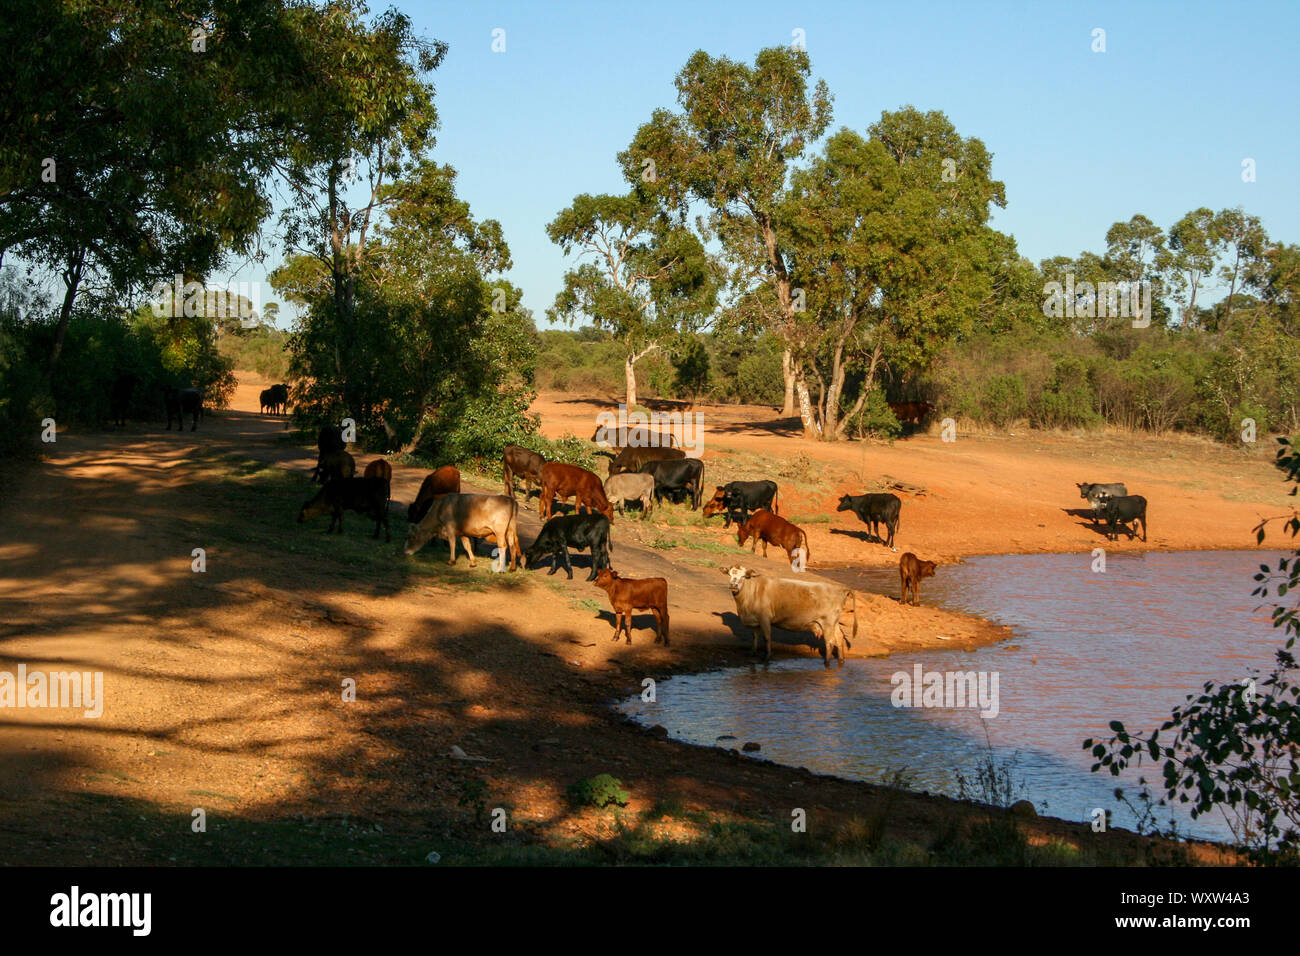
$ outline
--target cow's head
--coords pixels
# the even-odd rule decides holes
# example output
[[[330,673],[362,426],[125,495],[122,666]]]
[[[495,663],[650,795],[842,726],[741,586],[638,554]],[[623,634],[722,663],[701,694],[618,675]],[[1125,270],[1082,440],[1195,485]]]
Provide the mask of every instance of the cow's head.
[[[714,495],[703,505],[703,516],[706,518],[726,513],[727,505],[727,495],[725,490],[722,486],[717,486]]]
[[[1089,498],[1092,487],[1091,483],[1076,483],[1076,485],[1080,491],[1080,498]]]
[[[836,511],[839,512],[849,511],[853,509],[852,496],[845,494],[841,498],[837,507]]]
[[[930,561],[922,561],[918,560],[918,579],[923,579],[927,577],[934,576],[935,570],[937,566],[936,562]]]
[[[729,588],[733,594],[739,593],[743,586],[745,580],[757,576],[757,572],[742,566],[721,567],[720,569],[728,576],[728,584]]]
[[[594,582],[595,586],[605,589],[609,588],[615,580],[619,579],[619,574],[615,571],[605,568],[601,568],[597,572]]]
[[[438,533],[443,524],[436,514],[439,510],[437,498],[428,507],[422,519],[417,523],[409,527],[404,549],[404,553],[409,556],[414,554]]]

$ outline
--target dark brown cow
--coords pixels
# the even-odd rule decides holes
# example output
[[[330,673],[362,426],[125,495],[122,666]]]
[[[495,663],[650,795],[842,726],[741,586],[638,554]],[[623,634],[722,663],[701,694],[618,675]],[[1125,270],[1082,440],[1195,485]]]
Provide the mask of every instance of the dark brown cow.
[[[739,526],[738,535],[738,542],[742,547],[746,540],[752,538],[751,552],[755,551],[760,540],[763,544],[765,558],[769,542],[785,550],[789,559],[793,562],[795,549],[802,547],[805,565],[810,558],[806,532],[785,519],[773,514],[765,509],[759,509],[752,514],[747,521]]]
[[[656,642],[669,646],[669,616],[667,606],[667,580],[663,578],[629,579],[621,578],[618,573],[606,568],[598,570],[594,584],[607,592],[615,615],[615,630],[613,640],[617,642],[621,630],[626,629],[627,643],[632,644],[631,623],[633,611],[650,610],[654,615],[656,623]]]
[[[933,576],[937,565],[934,561],[922,561],[913,552],[906,552],[900,558],[899,566],[902,596],[901,603],[919,605],[919,584],[923,578]],[[912,598],[909,602],[909,591]]]
[[[547,462],[542,469],[542,482],[540,516],[544,522],[552,516],[553,500],[557,496],[562,504],[574,496],[578,507],[589,512],[598,512],[613,521],[613,508],[606,496],[601,481],[594,473],[576,466],[555,462]]]
[[[680,448],[646,447],[625,447],[616,456],[612,456],[609,471],[611,477],[618,474],[639,472],[647,462],[655,461],[686,459],[686,453]]]
[[[351,478],[355,477],[356,467],[355,460],[351,454],[344,450],[324,452],[318,460],[317,469],[323,481],[327,484],[330,480]]]
[[[369,478],[374,477],[383,479],[389,486],[389,493],[387,497],[391,498],[392,465],[383,459],[376,459],[367,464],[363,474],[364,477]]]
[[[930,414],[935,408],[932,404],[922,401],[912,401],[910,402],[888,402],[889,406],[900,423],[907,424],[921,425],[926,416]]]
[[[502,460],[505,494],[513,497],[515,493],[514,478],[521,478],[525,485],[525,502],[534,486],[541,486],[541,470],[545,463],[544,457],[540,454],[514,444],[504,445]]]
[[[461,493],[461,475],[455,466],[443,466],[426,476],[414,500],[408,508],[408,523],[415,524],[421,521],[428,511],[430,505],[435,498],[444,494]]]

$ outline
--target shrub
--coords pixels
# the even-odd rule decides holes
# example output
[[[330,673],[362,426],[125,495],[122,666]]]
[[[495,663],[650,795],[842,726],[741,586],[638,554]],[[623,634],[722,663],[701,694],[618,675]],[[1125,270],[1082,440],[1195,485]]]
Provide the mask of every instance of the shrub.
[[[620,781],[609,774],[602,774],[573,784],[568,789],[568,796],[575,805],[602,808],[612,803],[624,807],[630,798],[629,794],[623,789]]]

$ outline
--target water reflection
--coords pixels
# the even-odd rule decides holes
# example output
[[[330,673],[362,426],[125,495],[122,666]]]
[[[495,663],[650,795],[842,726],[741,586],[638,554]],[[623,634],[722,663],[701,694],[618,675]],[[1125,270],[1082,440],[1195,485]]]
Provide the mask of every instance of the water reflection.
[[[1109,554],[1106,573],[1094,573],[1091,554],[985,556],[943,568],[923,586],[923,602],[969,612],[1012,626],[1016,637],[1006,644],[981,649],[898,654],[884,660],[851,660],[844,668],[826,671],[818,660],[799,659],[674,679],[659,684],[655,705],[631,699],[623,709],[692,743],[713,744],[724,734],[738,737],[730,746],[758,740],[764,757],[816,771],[875,782],[891,770],[907,769],[918,789],[957,795],[954,768],[970,774],[991,748],[997,761],[1015,760],[1017,793],[1062,818],[1086,820],[1096,806],[1113,810],[1116,824],[1132,827],[1132,815],[1112,797],[1117,782],[1131,789],[1140,774],[1131,772],[1118,779],[1089,772],[1091,757],[1080,748],[1085,737],[1108,736],[1107,723],[1117,719],[1134,729],[1150,730],[1168,718],[1170,709],[1208,680],[1237,680],[1270,667],[1281,638],[1251,593],[1253,572],[1280,555],[1260,552]],[[976,709],[896,709],[890,700],[895,672],[911,672],[918,661],[929,671],[998,672],[999,715],[983,720]],[[898,578],[895,569],[828,572],[848,585],[897,598]],[[1218,817],[1193,820],[1178,809],[1179,831],[1207,838],[1225,838],[1229,832]],[[1139,773],[1156,780],[1159,774],[1148,762]]]

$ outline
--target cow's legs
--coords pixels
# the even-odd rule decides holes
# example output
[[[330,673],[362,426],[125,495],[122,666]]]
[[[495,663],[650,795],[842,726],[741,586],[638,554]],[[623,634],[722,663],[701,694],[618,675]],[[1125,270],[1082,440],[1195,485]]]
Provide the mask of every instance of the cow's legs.
[[[446,540],[449,548],[450,554],[448,562],[449,565],[454,565],[456,560],[456,552],[457,548],[456,537],[454,529],[448,529],[445,535]]]
[[[563,548],[559,552],[561,556],[563,565],[569,580],[573,580],[573,575],[572,566],[570,561],[566,543]]]
[[[470,568],[476,567],[476,560],[472,542],[469,536],[461,535],[461,541],[468,556]]]

